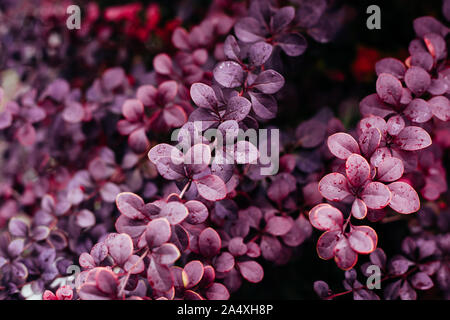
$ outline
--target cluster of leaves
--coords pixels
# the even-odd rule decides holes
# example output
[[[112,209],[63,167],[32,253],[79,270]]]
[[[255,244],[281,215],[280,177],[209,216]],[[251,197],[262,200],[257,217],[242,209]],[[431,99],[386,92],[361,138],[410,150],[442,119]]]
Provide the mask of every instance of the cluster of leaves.
[[[445,38],[449,29],[432,17],[421,17],[414,21],[414,29],[417,36],[409,45],[410,56],[403,62],[393,58],[384,58],[376,63],[375,68],[377,75],[376,92],[364,98],[360,103],[360,110],[363,117],[351,134],[341,132],[329,136],[327,142],[329,150],[336,158],[330,165],[334,172],[326,175],[319,181],[319,192],[330,202],[316,205],[309,213],[310,222],[316,228],[325,232],[317,241],[317,253],[323,259],[334,259],[341,269],[346,270],[344,284],[345,292],[334,294],[325,282],[317,281],[314,288],[322,299],[330,299],[352,292],[354,299],[381,299],[378,295],[357,280],[357,273],[354,268],[359,254],[370,254],[370,262],[361,266],[362,273],[368,277],[372,275],[367,268],[376,265],[381,271],[378,282],[390,281],[388,285],[384,286],[383,297],[389,299],[415,300],[417,296],[416,290],[426,290],[433,287],[433,275],[446,296],[448,295],[448,230],[439,227],[435,234],[416,231],[413,236],[405,238],[402,245],[403,255],[394,256],[388,263],[384,250],[377,248],[378,235],[371,227],[359,224],[353,225],[352,218],[359,220],[366,218],[371,222],[379,221],[392,212],[407,214],[418,212],[423,220],[429,207],[419,210],[421,201],[417,189],[425,200],[434,201],[447,191],[446,172],[442,164],[442,151],[446,146],[438,137],[442,128],[450,118],[450,114],[447,49]]]

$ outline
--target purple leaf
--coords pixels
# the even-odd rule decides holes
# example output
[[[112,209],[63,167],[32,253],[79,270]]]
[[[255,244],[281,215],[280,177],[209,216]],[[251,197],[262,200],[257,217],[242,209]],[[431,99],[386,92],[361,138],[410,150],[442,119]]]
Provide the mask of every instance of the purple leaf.
[[[214,283],[207,289],[206,294],[206,298],[209,300],[228,300],[230,296],[229,292],[225,286],[219,283]]]
[[[406,71],[406,67],[404,65],[400,60],[393,58],[386,58],[379,60],[375,65],[375,69],[378,76],[383,73],[391,74],[392,75],[399,79],[402,79]]]
[[[368,96],[367,96],[362,100],[361,101],[359,105],[361,114],[364,116],[370,116],[370,115],[382,117],[383,118],[390,114],[394,113],[394,111],[385,104],[383,102],[378,95],[378,94],[375,93]]]
[[[122,214],[131,219],[144,219],[145,215],[141,211],[144,205],[142,198],[135,194],[130,192],[123,192],[118,194],[116,198],[116,205],[118,209]]]
[[[377,127],[372,127],[368,129],[364,131],[363,131],[359,137],[359,145],[363,154],[367,157],[370,157],[380,145],[382,136],[380,131]]]
[[[125,118],[129,121],[133,121],[132,122],[141,120],[143,114],[144,108],[144,107],[141,101],[136,99],[130,99],[126,100],[122,107],[122,113]]]
[[[17,138],[22,145],[25,146],[29,146],[33,145],[36,139],[36,132],[32,124],[28,123],[26,123],[20,127],[16,132]]]
[[[391,199],[391,193],[388,187],[382,183],[378,182],[371,182],[365,186],[361,194],[361,199],[364,201],[368,208],[373,209],[381,209],[387,206]]]
[[[427,290],[433,287],[434,286],[433,282],[429,276],[426,273],[422,272],[416,272],[411,278],[411,283],[414,288],[420,290]]]
[[[84,209],[82,210],[76,214],[76,224],[82,228],[88,228],[94,226],[96,221],[95,216],[90,210]]]
[[[226,113],[223,117],[223,120],[234,120],[238,122],[244,120],[250,111],[252,106],[249,100],[243,97],[237,96],[230,98],[227,105]]]
[[[130,274],[137,274],[142,273],[145,269],[145,264],[143,260],[140,256],[135,255],[131,255],[124,265],[124,269],[126,272],[130,272]]]
[[[264,276],[264,272],[262,267],[257,262],[253,261],[246,261],[244,262],[238,262],[239,271],[246,280],[252,283],[256,283],[260,282],[263,278]]]
[[[393,105],[397,105],[400,101],[402,93],[402,84],[397,78],[390,74],[386,73],[381,73],[378,77],[376,84],[376,89],[377,93],[383,102]]]
[[[115,236],[109,236],[105,241],[105,243],[108,248],[109,253],[113,258],[116,263],[120,265],[124,264],[133,253],[133,244],[132,240],[130,236],[126,234],[111,234]]]
[[[146,228],[145,234],[146,242],[147,240],[147,245],[151,248],[160,246],[164,243],[169,241],[171,234],[171,230],[170,225],[167,219],[163,218],[158,218],[149,222]]]
[[[26,223],[22,220],[19,218],[11,218],[8,224],[8,229],[12,236],[19,237],[26,237],[26,236],[28,232],[28,227]]]
[[[249,51],[249,60],[252,66],[260,66],[264,64],[270,57],[272,53],[272,45],[263,41],[261,41],[251,45]]]
[[[149,159],[155,164],[157,168],[159,173],[165,178],[169,180],[175,180],[183,178],[184,176],[182,173],[182,164],[184,160],[183,154],[176,148],[170,145],[162,143],[157,145],[150,150],[148,154]]]
[[[336,263],[338,267],[344,270],[348,270],[354,267],[357,261],[358,257],[357,253],[351,248],[349,242],[345,237],[341,237],[337,242],[334,251],[334,256]]]
[[[400,148],[404,150],[411,151],[423,149],[431,145],[432,141],[430,135],[423,129],[419,127],[413,126],[408,126],[403,129],[395,138],[395,142]]]
[[[431,105],[429,105],[429,103],[422,99],[418,98],[415,99],[411,101],[411,102],[403,112],[409,119],[417,123],[422,123],[426,122],[431,119],[433,115],[432,110],[430,110]],[[450,110],[450,105],[449,108]]]
[[[388,157],[383,159],[377,168],[377,180],[384,182],[392,182],[397,180],[403,176],[404,170],[403,161],[397,158],[393,157]]]
[[[235,37],[231,35],[230,35],[225,39],[224,46],[224,52],[226,57],[231,60],[239,61],[240,52],[241,50],[237,42]]]
[[[263,93],[268,94],[273,94],[279,91],[284,85],[285,81],[283,76],[277,72],[273,70],[265,70],[258,75],[254,81],[251,86],[259,90]]]
[[[80,266],[86,269],[90,269],[95,267],[95,262],[91,255],[85,252],[81,254],[79,258],[79,262]]]
[[[437,96],[432,98],[428,101],[428,103],[430,108],[433,115],[437,118],[443,121],[449,121],[450,119],[450,103],[448,99],[446,97],[442,96]]]
[[[7,110],[6,110],[0,113],[0,130],[6,129],[7,128],[11,126],[13,118],[11,112],[10,112]]]
[[[350,135],[346,133],[339,132],[329,136],[327,141],[328,147],[331,153],[340,159],[346,160],[350,155],[354,153],[358,154],[360,153],[358,144],[356,140]]]
[[[250,17],[246,17],[237,21],[234,27],[234,30],[237,37],[240,41],[251,43],[263,40],[264,38],[260,35],[264,33],[263,32],[262,27],[256,19]]]
[[[167,54],[163,53],[161,54],[156,55],[153,61],[153,66],[156,72],[160,74],[167,75],[169,75],[172,71],[173,66],[172,65],[172,60]]]
[[[431,82],[431,78],[429,74],[423,69],[419,67],[413,66],[406,71],[405,76],[405,82],[407,86],[416,96],[420,96],[425,93],[429,86]]]
[[[336,230],[332,231],[328,231],[322,234],[318,240],[317,245],[317,252],[320,258],[326,260],[332,259],[334,256],[334,251],[336,244],[339,239],[340,230]]]
[[[351,154],[347,159],[345,167],[346,167],[346,173],[348,180],[352,185],[357,187],[362,185],[369,179],[370,175],[370,167],[366,159],[361,156],[362,155],[356,154]]]
[[[150,287],[157,291],[162,292],[166,292],[170,290],[173,286],[173,278],[170,269],[165,265],[161,265],[156,263],[154,259],[151,259],[147,271],[147,279]]]
[[[119,67],[118,67],[108,69],[103,73],[102,78],[102,83],[104,86],[106,90],[111,91],[119,87],[125,81],[126,77],[125,73],[123,69]]]
[[[270,23],[271,29],[272,29],[274,33],[278,33],[284,29],[285,27],[289,25],[294,18],[295,14],[295,10],[293,7],[289,6],[284,6],[286,7],[279,8],[276,12],[271,18]]]
[[[233,61],[225,61],[217,64],[213,71],[214,78],[219,84],[227,88],[233,88],[241,86],[243,82],[244,78],[244,72],[241,66],[237,63]]]
[[[234,258],[231,254],[227,252],[223,252],[223,253],[216,257],[213,264],[217,272],[225,273],[230,271],[230,270],[234,268],[235,263],[235,259]]]
[[[390,261],[389,266],[389,271],[394,275],[400,275],[405,274],[408,270],[410,266],[414,265],[415,264],[404,257],[398,255],[393,257]]]
[[[186,221],[191,224],[199,224],[203,222],[208,218],[209,212],[207,208],[202,202],[195,200],[192,200],[188,201],[184,204],[188,211],[188,215]]]
[[[297,33],[286,33],[276,38],[276,44],[281,47],[282,50],[289,56],[298,56],[302,55],[305,51],[307,47],[307,42],[305,38],[301,34]]]
[[[184,268],[184,272],[185,272],[187,277],[187,281],[185,283],[185,287],[187,288],[191,288],[195,286],[202,280],[204,273],[205,270],[202,263],[201,262],[197,260],[193,260],[186,264]]]
[[[218,177],[214,175],[207,175],[199,179],[193,180],[196,185],[198,192],[201,196],[207,200],[213,201],[217,201],[225,198],[227,191],[225,183]]]
[[[387,129],[388,133],[392,136],[397,136],[405,127],[405,121],[404,121],[402,116],[398,115],[396,115],[389,118],[389,120],[387,122]]]
[[[167,265],[172,264],[180,257],[180,253],[178,249],[174,244],[170,243],[164,243],[153,251],[152,254],[156,262],[161,265]]]
[[[289,232],[293,225],[292,220],[289,219],[285,217],[275,216],[268,220],[265,229],[265,231],[273,235],[277,236],[281,236],[286,234]]]
[[[361,254],[366,254],[370,253],[375,250],[377,243],[372,239],[373,234],[376,234],[374,230],[367,226],[361,226],[356,229],[349,234],[348,240],[350,247],[355,251]]]
[[[217,109],[218,102],[215,94],[213,89],[209,86],[202,83],[195,83],[191,86],[190,93],[191,97],[194,102],[198,107],[213,110]]]
[[[409,214],[418,211],[420,207],[420,201],[417,193],[408,183],[402,182],[392,182],[388,187],[392,194],[392,198],[389,204],[390,207],[396,211],[403,214]]]
[[[360,199],[356,198],[353,202],[351,210],[351,213],[355,218],[360,219],[364,219],[367,214],[367,207],[365,203],[365,202]]]
[[[161,215],[165,217],[169,222],[171,225],[175,225],[180,223],[185,220],[188,215],[188,209],[182,203],[178,202],[170,202],[166,204],[165,204],[162,209],[161,211]]]
[[[342,201],[352,194],[350,194],[349,187],[347,182],[347,178],[343,175],[339,173],[330,173],[321,179],[319,183],[319,191],[322,195],[322,196],[331,201]]]
[[[72,101],[66,102],[66,106],[63,111],[62,116],[65,121],[71,123],[78,123],[82,121],[85,115],[83,107],[80,103]]]
[[[276,100],[272,95],[268,95],[259,93],[249,92],[251,100],[253,110],[257,116],[263,119],[271,119],[275,117],[277,112],[278,107]]]
[[[214,229],[210,228],[205,228],[200,234],[198,240],[199,249],[202,255],[206,256],[207,257],[212,257],[218,254],[220,250],[221,246],[221,239],[217,232]]]
[[[309,211],[309,219],[312,225],[316,228],[320,230],[331,230],[340,228],[343,224],[343,217],[342,212],[328,204],[319,204]]]

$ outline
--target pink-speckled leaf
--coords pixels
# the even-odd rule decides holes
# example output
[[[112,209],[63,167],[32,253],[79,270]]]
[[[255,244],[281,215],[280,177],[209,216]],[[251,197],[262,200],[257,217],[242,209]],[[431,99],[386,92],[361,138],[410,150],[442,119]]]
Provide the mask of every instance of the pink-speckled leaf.
[[[373,235],[375,232],[373,229],[367,226],[363,226],[353,230],[348,237],[348,240],[351,248],[355,251],[361,254],[368,254],[375,250],[377,243],[373,240]]]
[[[370,175],[370,168],[369,164],[365,158],[358,154],[351,154],[347,159],[345,167],[346,169],[346,173],[348,180],[353,186],[357,187],[363,184],[369,179]]]
[[[328,231],[322,234],[318,240],[316,248],[318,255],[321,259],[328,260],[333,258],[334,256],[334,251],[336,244],[338,241],[341,235],[341,231],[339,230],[336,230],[332,231]]]
[[[387,129],[388,133],[392,136],[397,136],[405,127],[405,121],[404,121],[402,116],[398,115],[394,115],[396,116],[392,116],[387,122]]]
[[[321,179],[319,183],[319,192],[327,199],[331,201],[341,201],[345,199],[351,195],[348,184],[347,179],[345,176],[339,173],[330,173]]]
[[[130,192],[124,192],[117,195],[116,200],[116,205],[118,209],[122,214],[131,219],[144,219],[145,215],[141,211],[144,205],[142,198],[135,194]]]
[[[227,193],[227,189],[225,184],[218,176],[212,175],[208,175],[199,179],[193,180],[196,185],[198,192],[201,196],[207,200],[213,201],[217,201],[225,198]]]
[[[394,141],[400,148],[407,151],[411,151],[423,149],[431,145],[432,141],[430,135],[423,129],[419,127],[413,126],[408,126],[403,129],[396,137]]]
[[[309,219],[312,225],[316,228],[320,230],[331,230],[340,228],[343,224],[343,216],[340,210],[336,209],[336,208],[329,205],[319,205],[310,210]]]
[[[396,211],[403,214],[409,214],[418,211],[420,207],[420,202],[419,197],[416,191],[407,183],[398,181],[400,182],[393,182],[388,186],[392,194],[392,198],[390,202],[389,206]]]
[[[420,98],[415,98],[417,99],[412,100],[405,110],[403,112],[408,118],[414,122],[418,123],[422,123],[426,122],[431,119],[433,115],[432,111],[428,102]],[[449,109],[450,111],[450,107],[449,105]]]
[[[393,157],[385,157],[380,163],[377,169],[377,180],[384,182],[392,182],[397,180],[403,176],[404,170],[403,161],[397,158]]]
[[[368,208],[375,209],[381,209],[387,206],[391,199],[391,193],[388,187],[382,183],[378,182],[371,182],[365,186],[361,194],[361,199],[364,201]]]
[[[408,88],[417,96],[421,96],[427,90],[431,83],[431,78],[429,74],[423,68],[415,66],[411,66],[405,73],[405,82]]]
[[[393,105],[397,105],[400,101],[402,94],[402,85],[400,81],[394,76],[390,74],[386,73],[381,73],[378,77],[376,84],[376,89],[377,93],[382,101],[389,104]]]
[[[432,113],[435,117],[443,121],[449,121],[450,119],[450,101],[444,96],[438,96],[431,98],[428,102]]]
[[[360,219],[364,219],[367,214],[367,209],[368,211],[366,204],[361,199],[357,198],[353,201],[353,202],[351,210],[351,213],[355,218]]]
[[[347,238],[341,237],[337,242],[334,251],[334,255],[335,261],[339,268],[344,270],[348,270],[352,268],[356,264],[358,257],[357,253],[352,249]]]
[[[331,153],[335,155],[338,158],[345,160],[352,154],[355,153],[359,154],[360,152],[358,144],[356,140],[349,134],[340,132],[341,133],[336,133],[330,136],[327,141],[328,147]]]
[[[378,76],[379,74],[385,73],[390,74],[394,76],[399,79],[402,79],[406,71],[406,67],[405,66],[400,60],[393,58],[386,58],[379,60],[375,65],[375,70]]]
[[[364,131],[363,131],[359,137],[359,145],[364,156],[369,157],[373,154],[373,153],[380,145],[382,136],[380,131],[377,127],[372,127],[368,129]]]

